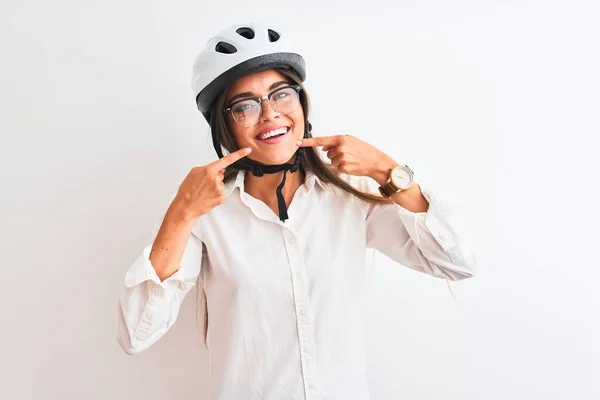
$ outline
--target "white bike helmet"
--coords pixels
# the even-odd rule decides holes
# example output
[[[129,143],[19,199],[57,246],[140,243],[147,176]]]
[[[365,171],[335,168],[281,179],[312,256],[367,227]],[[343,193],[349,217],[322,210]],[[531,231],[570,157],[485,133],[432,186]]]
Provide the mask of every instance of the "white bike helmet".
[[[213,37],[209,40],[205,49],[196,58],[194,64],[191,84],[196,100],[197,106],[209,123],[211,109],[218,96],[235,80],[248,73],[274,68],[286,68],[292,70],[303,82],[306,78],[305,61],[294,46],[284,34],[278,29],[258,23],[247,23],[234,25]]]

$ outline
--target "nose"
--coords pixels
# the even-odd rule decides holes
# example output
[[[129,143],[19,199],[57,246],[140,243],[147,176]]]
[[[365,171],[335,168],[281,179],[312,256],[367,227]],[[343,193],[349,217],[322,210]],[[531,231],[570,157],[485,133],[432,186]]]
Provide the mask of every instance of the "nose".
[[[280,114],[276,111],[275,111],[271,105],[270,101],[266,99],[262,99],[261,104],[262,112],[261,117],[261,121],[267,121],[271,119],[278,118]]]

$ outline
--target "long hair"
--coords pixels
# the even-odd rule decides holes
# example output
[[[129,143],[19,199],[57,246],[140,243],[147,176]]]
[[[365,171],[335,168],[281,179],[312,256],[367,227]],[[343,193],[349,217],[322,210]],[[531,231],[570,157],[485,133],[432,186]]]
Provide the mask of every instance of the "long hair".
[[[358,190],[353,187],[340,177],[335,169],[330,163],[326,163],[319,155],[316,149],[312,147],[303,147],[304,154],[302,162],[300,166],[305,172],[309,171],[315,174],[322,182],[331,184],[339,188],[350,195],[367,202],[384,204],[387,203],[391,204],[393,201],[376,194],[365,193]],[[216,125],[218,130],[221,143],[230,153],[237,151],[239,148],[235,141],[234,137],[227,125],[223,111],[227,91],[226,89],[218,98],[212,110],[212,115],[217,118]],[[299,78],[293,73],[288,70],[282,69],[274,69],[286,76],[296,84],[301,86],[300,97],[301,106],[304,114],[305,130],[309,125],[308,121],[310,109],[310,104],[309,97]],[[232,165],[226,168],[224,178],[225,183],[235,178],[239,170]],[[312,137],[311,131],[307,131],[307,137]]]

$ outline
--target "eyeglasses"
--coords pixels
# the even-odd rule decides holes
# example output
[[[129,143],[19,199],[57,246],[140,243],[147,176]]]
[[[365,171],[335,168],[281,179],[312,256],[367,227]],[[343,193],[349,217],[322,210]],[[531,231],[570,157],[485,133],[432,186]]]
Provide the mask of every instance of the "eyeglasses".
[[[231,104],[222,111],[226,112],[230,112],[235,122],[244,127],[249,127],[258,123],[263,112],[262,105],[262,100],[268,100],[270,105],[274,111],[284,114],[289,114],[296,110],[300,104],[299,93],[303,88],[299,85],[289,85],[275,90],[265,96],[242,99]]]

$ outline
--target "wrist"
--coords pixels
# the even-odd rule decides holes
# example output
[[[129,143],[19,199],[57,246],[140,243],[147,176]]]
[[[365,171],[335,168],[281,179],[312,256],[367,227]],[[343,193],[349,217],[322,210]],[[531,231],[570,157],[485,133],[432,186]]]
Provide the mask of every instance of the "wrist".
[[[182,223],[187,223],[196,219],[189,210],[189,209],[181,200],[176,197],[172,202],[169,207],[167,211],[167,216],[176,221]]]
[[[373,179],[381,186],[388,182],[390,174],[390,170],[394,167],[398,166],[399,164],[389,157],[387,156],[381,158],[376,165],[371,177]]]

